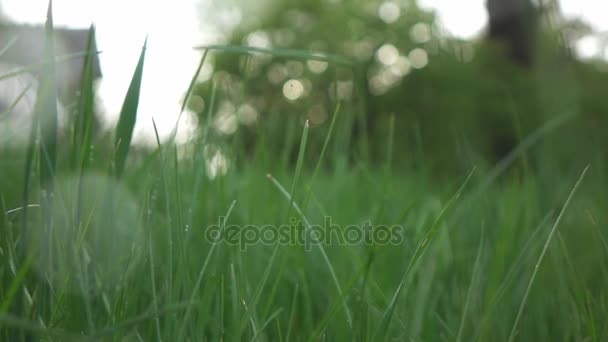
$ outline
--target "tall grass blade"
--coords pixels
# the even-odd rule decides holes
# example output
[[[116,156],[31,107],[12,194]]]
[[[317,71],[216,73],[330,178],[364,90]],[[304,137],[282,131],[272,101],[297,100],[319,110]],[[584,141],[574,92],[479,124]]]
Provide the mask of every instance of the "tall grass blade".
[[[153,127],[157,144],[159,157],[161,164],[159,170],[161,180],[165,196],[163,196],[165,200],[165,209],[167,213],[167,218],[169,227],[173,227],[173,218],[171,211],[169,193],[170,188],[169,186],[165,169],[165,160],[161,142],[157,127],[154,118],[152,118]],[[172,229],[167,229],[168,259],[167,285],[168,299],[171,300],[173,292],[173,233]]]
[[[483,226],[480,236],[480,240],[479,244],[476,258],[474,264],[470,282],[466,297],[462,315],[456,339],[457,342],[461,342],[468,311],[473,293],[473,289],[477,280],[479,276],[479,272],[481,263],[481,258],[483,254],[484,235]]]
[[[88,34],[87,50],[81,75],[80,93],[77,104],[77,113],[75,118],[73,134],[72,151],[70,157],[73,171],[80,167],[81,171],[85,169],[90,157],[91,149],[91,139],[93,131],[94,116],[95,110],[94,77],[94,70],[97,53],[95,49],[95,26],[91,25]]]
[[[156,286],[155,273],[154,269],[155,271],[154,254],[153,254],[151,238],[148,245],[149,258],[150,268],[150,273],[152,293],[153,304],[154,310],[158,312],[158,298]],[[158,316],[154,319],[157,341],[162,342],[162,338],[159,318]]]
[[[289,316],[288,326],[285,341],[290,341],[291,332],[293,327],[295,311],[296,309],[296,301],[298,293],[299,285],[296,283],[293,296],[291,302],[290,308],[291,308]]]
[[[384,340],[387,335],[391,320],[394,313],[395,307],[399,299],[401,292],[405,286],[407,280],[410,274],[434,238],[440,226],[446,218],[447,214],[454,205],[461,195],[476,169],[473,169],[469,174],[459,189],[444,207],[439,215],[427,232],[417,247],[395,292],[389,304],[382,317],[382,321],[374,333],[374,340]]]
[[[199,290],[207,268],[216,248],[218,244],[217,242],[211,244],[212,245],[204,261],[198,276],[197,280],[190,296],[190,302],[194,302],[196,295]],[[191,312],[191,307],[188,307],[183,318],[182,324],[179,332],[177,341],[184,341],[184,336]],[[229,218],[235,205],[236,201],[233,201],[230,206],[225,216],[225,218],[220,228],[222,231],[225,229],[225,225]]]
[[[206,45],[195,47],[195,49],[208,50],[215,50],[223,52],[242,54],[261,53],[268,54],[276,57],[280,57],[307,60],[313,60],[322,61],[344,66],[352,66],[355,64],[354,60],[338,55],[323,53],[316,53],[305,50],[288,49],[275,47],[271,48],[265,48],[249,46],[227,45]]]
[[[270,315],[270,317],[261,325],[259,329],[256,333],[252,338],[251,341],[255,341],[259,337],[262,332],[270,322],[276,318],[282,311],[284,309],[280,308],[278,309]]]
[[[124,320],[118,324],[104,329],[99,330],[92,334],[89,339],[94,341],[105,340],[111,340],[106,337],[115,335],[119,330],[126,330],[144,322],[164,315],[169,315],[185,309],[187,310],[198,304],[197,302],[179,302],[159,309],[158,311],[150,311]],[[84,340],[80,334],[81,338],[78,340]]]
[[[51,198],[52,186],[52,181],[55,173],[57,160],[58,108],[57,110],[57,92],[55,70],[54,39],[53,28],[52,5],[52,1],[49,1],[45,31],[46,44],[45,49],[45,62],[40,75],[40,82],[36,105],[36,111],[35,115],[39,117],[40,143],[40,185],[46,192],[48,198]]]
[[[209,50],[204,50],[203,55],[193,76],[186,91],[185,95],[180,111],[179,115],[174,128],[171,134],[169,141],[171,143],[173,143],[177,134],[181,118],[190,98],[190,96],[197,82],[198,77],[203,66],[206,60]]]
[[[143,71],[147,42],[146,38],[135,70],[131,82],[124,100],[115,134],[114,147],[115,151],[114,162],[114,173],[118,178],[122,175],[129,150],[138,110]]]
[[[310,121],[306,120],[304,127],[303,133],[301,138],[298,156],[296,167],[295,174],[290,191],[290,199],[289,204],[287,210],[287,217],[286,221],[289,222],[289,218],[291,209],[294,201],[296,188],[300,177],[307,143],[308,137],[309,126],[309,122]]]
[[[0,57],[1,57],[17,42],[19,38],[18,36],[14,36],[5,46],[0,50]]]
[[[320,169],[323,160],[330,140],[333,134],[334,129],[340,112],[341,106],[341,101],[338,101],[335,108],[327,135],[326,136],[322,149],[307,188],[307,193],[302,205],[303,210],[306,211],[308,207],[308,203],[312,194],[312,187]]]
[[[555,234],[564,214],[577,190],[584,178],[590,167],[590,165],[585,167],[570,193],[551,230],[544,245],[527,286],[521,303],[512,328],[509,337],[508,341],[512,342],[515,338],[519,321],[523,313],[529,295],[541,263],[547,251],[553,236]]]
[[[312,227],[310,223],[296,202],[292,199],[290,195],[286,190],[272,175],[268,174],[267,177],[273,184],[283,195],[286,199],[292,203],[294,208],[302,220],[305,226],[305,230],[311,231]],[[318,246],[320,252],[327,266],[333,281],[337,289],[338,294],[341,298],[343,295],[342,288],[327,254],[323,246],[320,241],[316,240],[313,234],[309,234],[311,238],[315,239],[314,243]],[[348,306],[345,300],[343,303],[348,325],[352,327],[352,316],[348,307]]]

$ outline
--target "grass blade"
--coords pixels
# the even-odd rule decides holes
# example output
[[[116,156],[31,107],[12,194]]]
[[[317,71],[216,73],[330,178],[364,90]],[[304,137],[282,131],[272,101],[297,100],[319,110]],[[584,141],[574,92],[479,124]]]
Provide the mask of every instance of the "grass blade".
[[[474,264],[470,282],[466,297],[462,315],[456,339],[457,342],[460,342],[462,339],[462,333],[463,333],[466,320],[474,286],[479,276],[479,271],[481,263],[481,258],[483,254],[484,234],[484,228],[482,224],[482,230],[480,236],[480,240],[479,244],[476,258]]]
[[[568,207],[574,195],[584,178],[590,167],[589,164],[582,172],[579,178],[572,189],[549,234],[537,261],[525,292],[512,328],[510,334],[508,341],[512,342],[515,338],[517,331],[517,327],[520,320],[533,284],[542,261],[548,249],[548,247],[562,219],[564,212]]]
[[[265,48],[249,46],[227,45],[207,45],[195,47],[195,49],[206,50],[215,50],[223,52],[242,54],[258,53],[269,54],[276,57],[281,57],[306,60],[314,60],[328,62],[344,66],[351,66],[355,64],[353,60],[337,55],[322,53],[324,54],[315,53],[305,50],[288,49],[275,47],[269,49]]]
[[[193,76],[186,91],[184,99],[174,128],[170,136],[169,142],[173,143],[175,140],[178,131],[179,125],[181,118],[190,98],[190,96],[197,82],[198,77],[208,55],[209,50],[204,50],[203,55]]]
[[[219,243],[213,243],[204,261],[198,276],[197,280],[190,296],[190,302],[194,302],[194,300],[203,280],[205,273],[215,249]],[[182,325],[179,332],[177,341],[183,341],[186,328],[191,312],[191,307],[188,307],[183,318]],[[230,216],[236,202],[237,201],[233,201],[230,206],[225,216],[225,218],[220,229],[224,229],[226,223]]]
[[[296,282],[296,284],[293,296],[292,298],[290,308],[291,306],[291,312],[290,310],[287,332],[285,340],[290,342],[291,331],[292,331],[296,306],[296,302],[299,286]]]
[[[287,209],[287,222],[289,222],[289,218],[291,209],[293,205],[295,194],[296,186],[299,180],[301,173],[302,166],[305,153],[308,136],[309,126],[309,122],[310,121],[306,120],[303,132],[300,143],[300,145],[294,178],[292,184],[290,192],[290,198],[289,205]]]
[[[307,188],[307,194],[302,206],[305,212],[308,207],[308,203],[312,194],[312,186],[315,180],[320,169],[321,164],[324,158],[328,145],[333,133],[334,129],[336,123],[340,112],[341,106],[341,101],[338,101],[336,105],[330,126],[326,137],[318,160]]]
[[[117,177],[121,176],[124,169],[125,163],[129,150],[138,110],[145,55],[147,43],[147,38],[146,38],[134,73],[131,82],[124,100],[116,130],[114,145],[115,152],[114,161],[114,173]]]
[[[81,170],[85,169],[90,157],[91,147],[91,138],[93,127],[95,108],[94,79],[94,70],[97,53],[95,49],[95,27],[92,25],[89,29],[87,47],[87,53],[85,57],[81,77],[80,94],[77,105],[78,112],[75,118],[73,134],[73,143],[71,156],[72,168],[75,171],[80,166]]]
[[[311,225],[306,217],[296,202],[292,199],[290,195],[285,189],[272,175],[268,174],[267,177],[275,186],[286,198],[286,199],[292,203],[294,208],[302,220],[305,226],[305,229],[311,231]],[[337,289],[338,294],[341,298],[343,295],[342,288],[337,277],[333,267],[329,259],[325,250],[322,245],[319,241],[314,241],[319,248],[319,250],[327,266],[335,285]],[[348,326],[352,326],[352,316],[345,300],[343,304],[347,319]],[[311,237],[315,237],[311,233]]]
[[[252,338],[251,341],[255,341],[268,324],[273,320],[281,313],[283,309],[281,308],[279,308],[272,314],[270,316],[260,327],[259,329],[256,333]]]
[[[449,211],[461,195],[472,176],[475,170],[474,168],[469,174],[462,185],[445,206],[416,249],[412,258],[390,302],[388,307],[383,315],[382,321],[374,334],[373,340],[384,340],[384,336],[388,333],[388,329],[397,303],[401,292],[404,287],[409,275],[422,256],[437,232],[439,227],[444,220]]]
[[[36,105],[36,114],[39,118],[40,140],[40,155],[41,159],[40,168],[40,184],[49,196],[52,191],[52,182],[56,168],[56,160],[58,120],[57,97],[57,91],[55,75],[54,36],[53,32],[52,1],[49,1],[46,24],[45,25],[46,40],[45,55],[45,63],[40,76],[40,82]]]

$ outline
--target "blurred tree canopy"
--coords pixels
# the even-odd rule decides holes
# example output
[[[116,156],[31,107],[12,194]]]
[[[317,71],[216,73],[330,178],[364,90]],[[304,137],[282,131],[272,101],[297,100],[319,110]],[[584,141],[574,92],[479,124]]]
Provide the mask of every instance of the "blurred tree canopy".
[[[423,10],[413,1],[362,1],[306,0],[277,2],[271,14],[257,24],[233,33],[230,43],[274,50],[281,48],[302,50],[311,54],[333,54],[347,57],[353,64],[345,66],[317,61],[274,56],[259,53],[241,54],[216,53],[213,82],[203,82],[196,86],[194,100],[204,98],[208,104],[211,85],[216,84],[216,100],[212,134],[236,144],[236,149],[249,156],[259,143],[280,152],[286,146],[292,146],[288,160],[296,154],[303,121],[308,120],[318,133],[312,134],[312,149],[321,148],[337,99],[344,103],[332,152],[385,160],[388,133],[394,123],[395,137],[392,160],[410,167],[425,167],[441,173],[468,170],[474,165],[492,165],[502,158],[528,136],[551,119],[572,114],[576,119],[564,124],[568,136],[590,144],[577,146],[594,155],[603,154],[595,146],[608,143],[596,125],[606,123],[608,104],[598,92],[608,84],[607,73],[599,71],[597,64],[577,62],[571,55],[568,35],[582,28],[567,30],[568,22],[554,20],[557,10],[552,6],[537,7],[528,0],[488,0],[489,26],[483,39],[468,41],[452,37],[437,24],[434,14]],[[559,139],[543,139],[546,151],[562,155],[565,163],[578,154],[564,153],[573,148],[557,149],[555,145],[573,146],[558,133]],[[529,160],[522,160],[519,166],[528,167]]]

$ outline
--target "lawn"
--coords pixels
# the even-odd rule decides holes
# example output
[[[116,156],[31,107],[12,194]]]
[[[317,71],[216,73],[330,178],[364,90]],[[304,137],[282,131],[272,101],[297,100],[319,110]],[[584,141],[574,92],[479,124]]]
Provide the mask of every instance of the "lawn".
[[[564,166],[539,157],[540,168],[512,171],[534,147],[524,142],[496,165],[474,165],[467,171],[438,179],[427,168],[402,168],[398,162],[408,157],[395,142],[395,125],[389,125],[383,142],[385,155],[372,158],[330,152],[341,121],[352,113],[338,105],[324,129],[306,124],[292,124],[300,138],[293,158],[281,158],[292,153],[257,144],[253,151],[238,151],[225,157],[204,132],[187,144],[160,141],[152,150],[130,147],[145,57],[145,48],[128,91],[119,122],[109,136],[92,134],[92,63],[85,68],[77,118],[62,135],[57,134],[54,106],[53,63],[45,64],[32,132],[27,145],[0,149],[0,341],[32,340],[239,340],[300,341],[307,340],[512,341],[607,340],[608,336],[608,260],[606,169],[601,158]],[[208,93],[208,119],[214,115],[213,89]],[[559,136],[560,130],[540,130],[543,135]]]

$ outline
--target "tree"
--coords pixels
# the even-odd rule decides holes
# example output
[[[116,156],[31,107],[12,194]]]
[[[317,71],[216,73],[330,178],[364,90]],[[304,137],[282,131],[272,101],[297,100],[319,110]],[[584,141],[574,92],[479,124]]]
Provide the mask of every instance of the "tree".
[[[527,67],[533,65],[536,24],[536,18],[535,9],[530,0],[487,0],[487,7],[489,18],[489,33],[488,38],[504,47],[512,60],[517,64]]]

